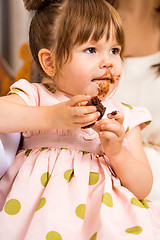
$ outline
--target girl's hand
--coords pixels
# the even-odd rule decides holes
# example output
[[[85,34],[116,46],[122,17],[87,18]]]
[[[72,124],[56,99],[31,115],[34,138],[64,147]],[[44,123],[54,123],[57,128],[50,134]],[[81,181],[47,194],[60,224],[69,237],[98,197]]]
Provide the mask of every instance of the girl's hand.
[[[73,129],[83,127],[92,123],[96,122],[100,114],[95,106],[85,106],[88,101],[91,97],[86,95],[77,95],[73,97],[68,101],[64,102],[51,106],[51,110],[49,116],[51,122],[50,122],[53,128],[68,129]]]
[[[108,114],[107,117],[109,118],[102,119],[95,123],[95,124],[93,127],[93,128],[99,135],[103,148],[104,151],[109,158],[113,158],[115,156],[120,152],[122,148],[122,144],[125,133],[125,131],[123,125],[122,125],[124,118],[123,114],[120,112],[115,111],[113,112]]]

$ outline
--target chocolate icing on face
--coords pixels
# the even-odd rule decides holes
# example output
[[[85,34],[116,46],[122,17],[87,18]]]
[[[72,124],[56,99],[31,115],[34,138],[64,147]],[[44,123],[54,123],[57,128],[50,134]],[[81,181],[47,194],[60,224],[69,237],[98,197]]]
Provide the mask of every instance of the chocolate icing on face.
[[[103,80],[105,81],[100,81],[98,84],[98,96],[103,96],[103,97],[108,93],[110,84],[110,80]]]
[[[106,80],[103,80],[97,81],[98,89],[98,94],[96,94],[100,97],[103,96],[101,97],[105,97],[105,95],[109,92],[110,86],[110,84],[114,84],[116,82],[114,81],[119,81],[120,77],[120,75],[116,76],[110,73],[110,78]]]

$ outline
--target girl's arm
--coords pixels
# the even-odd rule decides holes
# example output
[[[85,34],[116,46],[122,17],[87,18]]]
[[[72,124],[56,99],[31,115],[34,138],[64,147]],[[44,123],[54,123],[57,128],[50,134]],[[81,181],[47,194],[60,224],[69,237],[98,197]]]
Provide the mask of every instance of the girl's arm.
[[[118,155],[111,158],[111,162],[116,173],[119,177],[123,186],[127,188],[139,199],[143,199],[148,196],[151,190],[153,182],[153,177],[151,169],[143,148],[140,130],[140,129],[139,125],[130,132],[126,134],[126,138],[128,145],[128,150],[126,147],[122,147],[122,148]]]
[[[69,129],[73,129],[91,124],[97,120],[99,116],[99,112],[96,111],[96,107],[90,106],[86,106],[85,107],[83,103],[82,106],[78,106],[78,103],[82,103],[89,100],[91,97],[84,95],[78,95],[73,97],[69,100],[65,102],[62,102],[52,106],[28,106],[20,96],[14,94],[4,97],[0,97],[0,132],[18,132],[38,130],[47,130],[52,128]]]
[[[0,115],[1,113],[0,121],[0,132],[20,132],[32,130],[37,130],[40,126],[43,130],[45,121],[44,122],[45,111],[45,107],[44,109],[36,107],[29,107],[20,96],[19,96],[15,94],[9,96],[1,97],[0,100]]]
[[[144,199],[150,192],[152,187],[153,179],[152,172],[148,161],[143,148],[141,137],[140,127],[138,126],[131,131],[125,134],[125,132],[122,124],[123,120],[119,112],[116,116],[114,116],[115,120],[111,119],[103,119],[97,122],[95,130],[99,133],[102,144],[104,151],[108,157],[115,172],[119,178],[123,186],[130,190],[138,199]],[[126,138],[128,146],[126,147],[123,143],[124,136]],[[112,118],[111,116],[108,117]]]

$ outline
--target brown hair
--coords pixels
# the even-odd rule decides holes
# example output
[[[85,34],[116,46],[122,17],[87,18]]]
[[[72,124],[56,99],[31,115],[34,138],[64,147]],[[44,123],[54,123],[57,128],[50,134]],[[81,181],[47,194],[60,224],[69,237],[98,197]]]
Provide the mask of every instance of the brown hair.
[[[109,39],[111,30],[111,26],[113,26],[115,30],[115,37],[117,41],[122,47],[122,53],[123,55],[124,43],[124,37],[119,16],[114,8],[104,0],[36,0],[24,0],[25,5],[28,10],[36,10],[31,22],[29,35],[30,41],[30,46],[33,57],[40,70],[41,68],[38,58],[38,53],[40,49],[45,48],[53,50],[55,57],[55,62],[57,71],[59,71],[61,66],[62,62],[67,60],[71,55],[71,51],[74,45],[80,45],[88,41],[91,36],[93,36],[91,40],[98,41],[103,35],[107,26],[108,32],[107,39]]]

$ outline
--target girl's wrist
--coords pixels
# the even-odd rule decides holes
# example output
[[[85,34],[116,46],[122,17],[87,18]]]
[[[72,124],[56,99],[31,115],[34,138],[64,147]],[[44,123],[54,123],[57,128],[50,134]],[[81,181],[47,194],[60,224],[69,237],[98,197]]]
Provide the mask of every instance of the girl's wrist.
[[[55,122],[54,115],[55,117],[54,110],[54,106],[45,106],[42,115],[43,113],[42,119],[43,117],[43,125],[44,129],[48,130],[54,128],[55,128]]]
[[[123,165],[125,160],[126,156],[125,158],[126,152],[127,150],[126,149],[123,145],[120,150],[115,153],[111,155],[109,155],[109,159],[112,165],[115,166],[113,165],[118,166],[118,164],[121,168],[122,163]]]

